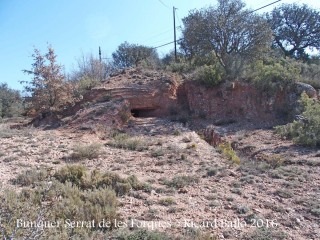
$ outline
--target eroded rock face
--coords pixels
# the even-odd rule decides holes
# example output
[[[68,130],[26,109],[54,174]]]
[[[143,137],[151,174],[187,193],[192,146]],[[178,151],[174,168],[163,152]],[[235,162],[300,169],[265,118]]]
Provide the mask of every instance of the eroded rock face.
[[[295,113],[291,115],[297,107],[301,93],[304,91],[311,97],[316,97],[316,92],[313,87],[307,84],[298,83],[284,90],[280,90],[272,96],[258,89],[251,85],[239,82],[227,83],[214,87],[209,88],[192,82],[186,82],[182,87],[186,93],[188,104],[190,109],[196,116],[209,118],[216,122],[227,121],[248,121],[257,122],[262,121],[271,123],[280,119],[291,118]]]
[[[49,112],[44,112],[39,114],[35,117],[33,119],[29,124],[34,127],[42,127],[46,129],[52,129],[60,127],[62,123],[61,121],[55,113],[53,112],[47,111]]]
[[[77,127],[84,130],[87,129],[91,129],[95,126],[109,126],[114,128],[118,128],[122,126],[127,123],[131,115],[128,101],[124,100],[112,100],[110,101],[91,104],[88,106],[79,110],[66,124],[70,127]]]
[[[113,99],[124,99],[129,102],[131,110],[140,117],[158,117],[170,115],[171,109],[178,106],[177,97],[178,82],[174,78],[174,76],[156,72],[141,73],[141,71],[135,69],[131,69],[124,73],[112,77],[106,82],[100,86],[93,89],[90,93],[90,95],[103,97],[103,95],[108,95]],[[88,96],[84,97],[88,99]]]
[[[266,93],[249,84],[241,82],[230,82],[209,88],[190,81],[181,82],[174,74],[170,75],[165,73],[148,71],[139,69],[130,69],[114,75],[99,86],[93,89],[83,96],[83,99],[70,109],[68,109],[68,116],[78,115],[85,108],[88,103],[100,105],[109,101],[125,101],[126,104],[117,106],[119,113],[122,106],[127,113],[135,117],[165,117],[174,113],[189,112],[192,117],[204,118],[209,120],[216,125],[227,123],[248,121],[254,123],[262,123],[271,126],[282,121],[287,121],[293,118],[299,111],[299,106],[298,101],[303,90],[311,97],[317,97],[316,91],[312,86],[302,83],[298,83],[284,89],[280,89],[274,94]],[[220,142],[213,137],[215,144]],[[87,115],[91,115],[90,110]],[[106,117],[106,121],[110,118]]]

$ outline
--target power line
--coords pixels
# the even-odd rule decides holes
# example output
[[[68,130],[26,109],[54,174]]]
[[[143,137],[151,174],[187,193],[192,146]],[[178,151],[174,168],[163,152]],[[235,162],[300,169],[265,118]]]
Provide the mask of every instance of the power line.
[[[162,5],[169,9],[170,9],[162,0],[158,0]]]
[[[261,7],[250,12],[248,12],[248,14],[252,13],[267,7],[279,2],[283,0],[278,0],[276,1],[275,1],[271,3]]]
[[[172,29],[169,29],[165,31],[157,34],[152,35],[148,38],[146,40],[145,38],[143,42],[148,42],[148,41],[159,37],[163,35],[167,34],[167,33],[172,31]]]
[[[269,4],[263,6],[259,8],[254,10],[247,13],[246,15],[257,11],[272,5],[281,1],[283,0],[278,0],[276,1],[275,1]],[[183,40],[183,38],[182,38],[178,39],[178,40],[166,43],[159,46],[153,47],[153,49],[155,49],[166,46],[170,44],[175,43],[179,41]]]
[[[156,49],[173,43],[176,41],[173,41],[156,47],[153,47],[153,49]],[[180,40],[181,40],[183,39],[178,39],[177,42]]]

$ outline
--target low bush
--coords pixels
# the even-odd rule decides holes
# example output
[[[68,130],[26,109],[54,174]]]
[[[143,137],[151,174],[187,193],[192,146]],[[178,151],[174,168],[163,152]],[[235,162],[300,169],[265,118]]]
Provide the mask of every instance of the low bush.
[[[314,88],[319,89],[320,87],[320,80],[319,82],[320,76],[320,64],[314,64],[300,63],[301,65],[301,81],[308,84],[312,85]]]
[[[51,174],[46,170],[29,170],[17,176],[18,177],[12,181],[25,187],[19,192],[4,189],[0,197],[0,217],[1,221],[0,228],[0,238],[9,239],[101,239],[96,236],[107,236],[103,233],[116,228],[114,220],[120,220],[117,210],[118,205],[117,196],[128,194],[131,189],[138,190],[146,190],[149,186],[140,182],[137,177],[133,175],[126,178],[122,178],[117,174],[110,172],[102,173],[96,169],[89,173],[85,167],[78,165],[68,165]],[[56,223],[60,222],[60,226],[48,227],[42,226],[47,220]],[[29,224],[29,227],[17,227],[17,223],[23,224],[23,222]],[[109,225],[100,227],[98,223],[103,221]],[[57,238],[49,238],[54,235]]]
[[[231,146],[231,145],[232,144],[224,142],[226,143],[222,143],[218,145],[218,150],[221,151],[222,154],[228,158],[228,159],[237,164],[240,164],[240,159],[237,155],[236,153]]]
[[[101,144],[95,143],[93,143],[89,145],[83,145],[75,146],[72,155],[71,153],[71,157],[74,161],[75,160],[91,159],[98,158],[101,153]]]
[[[181,60],[178,62],[173,61],[169,64],[165,66],[165,70],[170,71],[176,73],[180,73],[180,74],[184,73],[188,73],[194,70],[195,66],[191,63],[186,60],[179,59]]]
[[[39,169],[41,170],[28,170],[18,175],[12,182],[15,184],[22,186],[29,186],[45,180],[49,175],[47,170],[43,169]]]
[[[156,148],[158,149],[153,149],[151,152],[151,156],[154,157],[158,157],[166,155],[165,154],[165,153],[163,149],[164,148]]]
[[[128,194],[131,189],[138,190],[144,190],[148,187],[139,181],[136,176],[132,175],[127,178],[121,178],[118,174],[111,172],[107,172],[103,173],[97,170],[94,170],[90,173],[88,173],[85,167],[78,165],[71,165],[64,167],[59,170],[54,174],[54,178],[63,183],[69,182],[74,185],[80,188],[85,190],[90,189],[109,188],[114,190],[119,197],[123,195]]]
[[[298,62],[288,59],[283,59],[267,58],[263,60],[257,61],[248,67],[245,76],[254,83],[257,87],[270,94],[272,94],[278,90],[282,90],[288,85],[301,80],[300,76],[301,68]]]
[[[175,202],[173,198],[169,197],[165,198],[159,200],[159,204],[166,206],[169,206],[175,204]]]
[[[68,182],[62,183],[54,179],[50,184],[43,181],[37,184],[36,188],[26,188],[19,192],[5,190],[0,196],[0,216],[1,220],[0,231],[0,236],[5,239],[93,239],[91,237],[101,230],[103,231],[115,228],[114,224],[115,220],[120,220],[117,211],[118,202],[115,191],[111,189],[101,189],[84,190]],[[102,229],[97,224],[103,220],[110,223],[108,227]],[[55,225],[52,227],[45,227],[48,222]]]
[[[200,182],[199,181],[199,178],[195,176],[180,175],[173,177],[170,181],[168,180],[164,181],[164,184],[170,187],[177,188],[182,188],[189,185]]]
[[[114,136],[113,139],[108,142],[107,145],[116,148],[125,149],[135,151],[140,151],[147,150],[148,148],[148,146],[147,142],[137,137],[131,137],[128,135],[124,133],[119,133]]]
[[[225,77],[225,74],[222,68],[217,64],[213,65],[205,65],[197,68],[193,73],[191,77],[193,80],[200,83],[210,87],[211,86],[215,86],[222,82],[224,77]]]
[[[266,228],[262,227],[264,228],[257,228],[252,231],[252,232],[244,234],[240,239],[247,240],[271,240],[275,239],[279,240],[286,239],[288,235],[283,232],[271,229],[272,228]]]
[[[62,183],[70,182],[71,183],[74,185],[81,186],[87,177],[87,171],[85,167],[80,165],[69,165],[67,166],[62,168],[57,171],[54,175],[55,178]]]
[[[300,120],[296,120],[291,123],[287,124],[283,126],[277,126],[275,129],[277,133],[284,137],[291,139],[296,143],[300,145],[311,146],[320,146],[320,103],[314,99],[309,98],[306,93],[302,93],[300,102],[302,106],[303,110],[301,115]]]
[[[87,92],[91,90],[93,88],[100,84],[100,81],[98,79],[87,77],[89,76],[84,76],[79,80],[77,81],[76,88],[74,95],[77,97],[79,95],[83,95]]]

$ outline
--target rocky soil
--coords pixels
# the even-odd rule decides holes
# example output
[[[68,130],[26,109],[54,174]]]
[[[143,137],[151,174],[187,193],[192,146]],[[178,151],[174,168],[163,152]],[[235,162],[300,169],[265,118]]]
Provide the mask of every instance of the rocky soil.
[[[208,232],[220,239],[320,239],[320,153],[315,149],[297,147],[289,141],[281,139],[270,129],[258,129],[237,124],[232,124],[216,127],[232,145],[241,159],[240,164],[236,164],[226,158],[217,147],[210,146],[196,129],[166,118],[131,118],[130,123],[123,129],[127,134],[136,138],[143,147],[137,151],[112,147],[108,144],[112,139],[112,128],[102,124],[80,129],[72,126],[46,131],[29,127],[18,130],[9,128],[10,123],[2,123],[0,127],[0,172],[1,192],[6,188],[20,188],[11,181],[23,170],[45,168],[53,171],[67,164],[81,164],[91,170],[95,169],[112,171],[124,177],[134,174],[141,182],[148,183],[148,190],[132,191],[129,195],[119,198],[121,215],[123,219],[132,223],[134,228],[146,227],[179,235],[191,234],[195,231]],[[86,159],[76,162],[70,158],[75,146],[92,144],[90,143],[101,143],[101,155],[93,160]]]

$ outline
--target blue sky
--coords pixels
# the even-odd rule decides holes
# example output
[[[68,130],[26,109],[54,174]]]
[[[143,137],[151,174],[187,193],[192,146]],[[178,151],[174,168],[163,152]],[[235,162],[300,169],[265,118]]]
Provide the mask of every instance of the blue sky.
[[[22,90],[19,80],[30,80],[30,77],[22,73],[22,69],[30,69],[32,62],[31,56],[35,47],[39,49],[44,53],[48,43],[52,45],[58,57],[58,62],[65,66],[66,73],[71,71],[76,64],[76,60],[83,54],[92,53],[98,57],[98,47],[101,46],[103,57],[109,57],[123,41],[151,46],[158,46],[173,41],[173,27],[172,6],[178,8],[176,18],[177,26],[182,24],[181,19],[187,15],[189,10],[202,8],[217,3],[213,0],[104,0],[0,0],[0,83],[7,83],[12,88]],[[295,2],[304,3],[320,10],[320,2],[316,0],[284,0],[271,7],[262,10],[259,12],[270,11],[275,6],[285,3],[291,3]],[[275,0],[245,0],[247,7],[254,9],[258,8],[274,1]],[[170,51],[174,47],[173,45],[158,49],[160,56]]]

